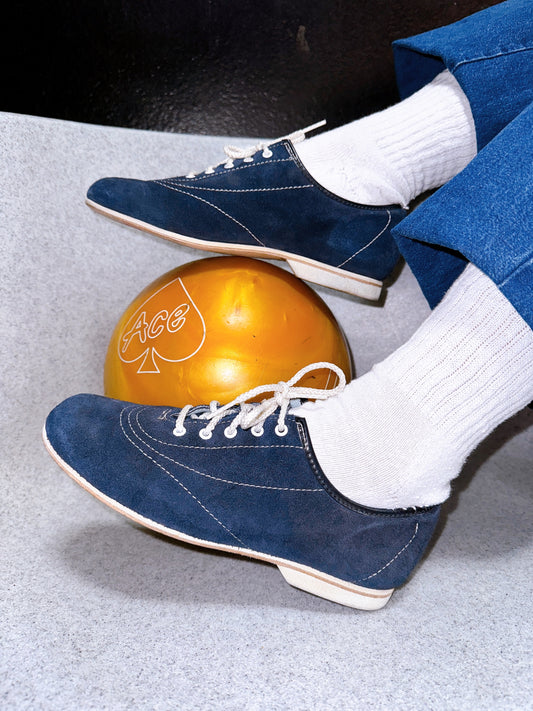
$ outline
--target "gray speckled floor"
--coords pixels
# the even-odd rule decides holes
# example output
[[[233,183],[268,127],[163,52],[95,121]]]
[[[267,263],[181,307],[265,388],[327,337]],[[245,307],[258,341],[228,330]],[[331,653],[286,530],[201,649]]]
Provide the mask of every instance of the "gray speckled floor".
[[[141,529],[104,507],[69,480],[46,454],[39,438],[45,414],[62,398],[80,391],[101,392],[103,356],[115,321],[132,298],[158,275],[202,255],[105,220],[83,205],[87,185],[101,176],[164,177],[219,160],[223,138],[163,134],[92,126],[10,114],[0,114],[0,232],[2,355],[0,363],[2,443],[1,563],[0,705],[2,709],[54,710],[299,709],[524,709],[533,707],[531,617],[533,411],[524,411],[500,428],[472,457],[448,504],[430,552],[407,585],[396,592],[388,606],[375,614],[353,611],[289,588],[275,567],[184,546]],[[370,306],[319,288],[348,335],[360,374],[404,341],[428,312],[412,275],[404,268],[382,306]]]

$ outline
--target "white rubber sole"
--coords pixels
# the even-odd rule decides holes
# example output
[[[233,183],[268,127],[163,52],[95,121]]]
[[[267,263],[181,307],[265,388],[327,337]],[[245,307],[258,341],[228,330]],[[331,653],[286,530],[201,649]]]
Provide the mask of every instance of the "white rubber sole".
[[[353,295],[366,300],[375,301],[379,300],[382,290],[383,282],[334,267],[330,267],[314,260],[279,250],[262,247],[249,246],[245,247],[237,244],[223,244],[213,241],[201,240],[162,229],[137,219],[102,206],[87,198],[86,204],[96,211],[112,219],[129,226],[186,246],[206,251],[232,255],[236,255],[286,261],[296,276],[304,280]]]
[[[42,436],[46,449],[58,465],[77,483],[96,498],[114,510],[139,524],[159,533],[189,544],[236,554],[256,559],[276,565],[287,582],[294,587],[328,600],[359,610],[376,610],[385,606],[395,589],[375,590],[353,584],[323,573],[310,567],[248,549],[215,543],[197,538],[166,527],[148,519],[112,499],[101,492],[84,479],[57,454],[48,439],[45,426],[43,427]]]

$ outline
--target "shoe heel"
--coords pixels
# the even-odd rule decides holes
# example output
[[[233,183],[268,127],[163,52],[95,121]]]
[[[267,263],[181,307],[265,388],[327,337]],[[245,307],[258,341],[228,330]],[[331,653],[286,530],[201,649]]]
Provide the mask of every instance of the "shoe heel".
[[[314,265],[306,262],[303,262],[292,259],[287,259],[287,262],[293,271],[295,275],[302,279],[319,285],[324,286],[350,294],[367,300],[376,301],[380,298],[383,284],[379,281],[332,267],[328,268]]]
[[[375,590],[348,583],[330,576],[322,577],[284,566],[278,565],[279,570],[287,583],[294,587],[331,601],[350,607],[362,610],[376,610],[384,607],[390,598],[394,589],[386,590]]]

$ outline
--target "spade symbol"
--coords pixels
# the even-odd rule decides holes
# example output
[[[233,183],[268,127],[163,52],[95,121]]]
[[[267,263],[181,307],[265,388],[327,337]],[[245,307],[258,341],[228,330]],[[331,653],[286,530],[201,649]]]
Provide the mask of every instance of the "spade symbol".
[[[177,277],[149,296],[135,311],[126,323],[119,335],[117,347],[120,360],[125,363],[139,363],[137,373],[160,373],[158,360],[174,363],[189,359],[199,351],[205,341],[206,331],[204,319],[184,285],[181,278]]]

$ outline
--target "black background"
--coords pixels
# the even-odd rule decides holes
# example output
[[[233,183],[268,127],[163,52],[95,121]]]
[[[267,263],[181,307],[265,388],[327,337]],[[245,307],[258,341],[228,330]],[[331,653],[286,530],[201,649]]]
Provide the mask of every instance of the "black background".
[[[2,98],[2,110],[102,124],[194,133],[277,136],[326,117],[330,128],[386,106],[397,98],[390,41],[443,25],[494,4],[498,0],[410,0],[349,0],[267,0],[260,2],[249,0],[86,0],[14,3],[3,15],[3,66],[8,70]]]

